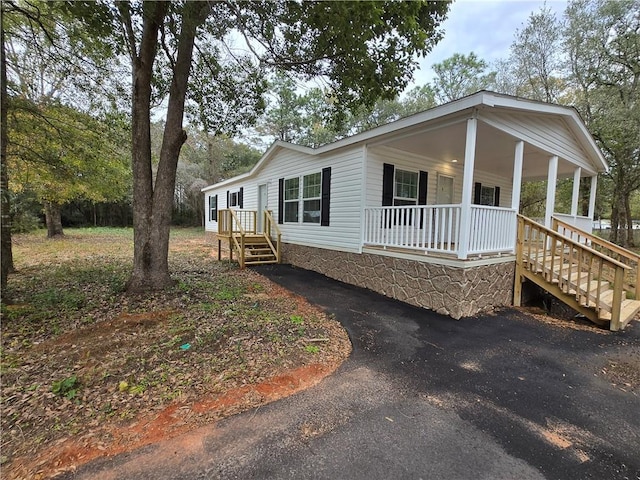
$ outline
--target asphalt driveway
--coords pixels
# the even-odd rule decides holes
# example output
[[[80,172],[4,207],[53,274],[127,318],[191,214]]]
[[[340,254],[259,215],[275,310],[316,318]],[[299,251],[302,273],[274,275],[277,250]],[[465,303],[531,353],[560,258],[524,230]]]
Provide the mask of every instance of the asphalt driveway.
[[[368,291],[334,281],[312,272],[279,265],[259,268],[259,272],[334,314],[349,332],[354,348],[351,357],[331,376],[307,391],[185,435],[141,450],[88,464],[63,478],[224,479],[308,478],[321,479],[640,479],[640,323],[633,323],[622,333],[615,334],[591,328],[577,329],[543,321],[514,310],[458,321],[388,299]]]

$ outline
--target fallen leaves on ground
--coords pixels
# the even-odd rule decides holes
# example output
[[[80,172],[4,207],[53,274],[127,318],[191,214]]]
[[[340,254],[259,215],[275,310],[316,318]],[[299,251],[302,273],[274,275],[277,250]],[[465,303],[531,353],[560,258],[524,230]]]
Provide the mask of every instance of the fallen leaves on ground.
[[[2,356],[2,469],[4,478],[44,478],[100,455],[112,454],[161,439],[275,399],[305,387],[334,370],[351,352],[348,337],[338,323],[305,301],[250,270],[239,270],[234,263],[216,261],[217,255],[201,230],[178,230],[171,234],[170,267],[177,284],[171,290],[141,295],[128,295],[124,290],[132,258],[132,233],[125,229],[74,230],[62,240],[44,241],[41,234],[16,236],[13,253],[18,271],[9,278],[11,305],[3,307]]]

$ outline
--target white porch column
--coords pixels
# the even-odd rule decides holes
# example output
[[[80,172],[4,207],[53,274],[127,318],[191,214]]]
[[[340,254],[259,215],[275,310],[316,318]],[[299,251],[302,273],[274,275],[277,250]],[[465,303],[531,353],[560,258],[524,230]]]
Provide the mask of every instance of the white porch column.
[[[518,212],[519,212],[519,208],[521,192],[523,161],[524,142],[521,140],[516,142],[514,160],[513,180],[512,191],[512,203],[511,208]]]
[[[578,208],[579,192],[581,173],[581,167],[576,167],[574,171],[573,186],[572,200],[571,207],[571,215],[575,218],[578,214]]]
[[[475,157],[477,126],[477,119],[474,117],[467,120],[465,151],[463,177],[460,224],[458,255],[458,259],[466,259],[468,255],[469,243],[471,236],[471,208],[473,185],[473,177]]]
[[[554,155],[549,160],[547,186],[547,192],[545,214],[545,225],[547,228],[551,228],[551,218],[554,212],[555,204],[555,198],[557,177],[558,165],[558,157]]]
[[[595,208],[596,199],[597,183],[597,174],[591,177],[590,193],[589,202],[588,213],[588,217],[594,220]]]

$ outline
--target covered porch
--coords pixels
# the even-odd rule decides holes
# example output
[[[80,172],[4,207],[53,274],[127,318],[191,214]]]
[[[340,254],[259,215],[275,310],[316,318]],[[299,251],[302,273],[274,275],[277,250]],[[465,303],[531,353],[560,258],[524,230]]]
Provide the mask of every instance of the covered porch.
[[[483,92],[490,97],[479,103],[477,95],[463,100],[450,112],[440,111],[438,117],[427,118],[407,129],[397,129],[367,146],[367,155],[380,158],[391,154],[396,158],[409,155],[419,167],[422,175],[438,176],[437,183],[432,182],[428,185],[438,191],[426,202],[401,200],[385,206],[370,199],[363,207],[362,248],[400,249],[422,255],[445,255],[462,261],[479,257],[513,255],[516,250],[517,216],[520,212],[522,186],[525,182],[546,180],[546,195],[543,224],[551,229],[553,216],[590,233],[594,214],[598,173],[606,170],[606,162],[575,111],[570,108],[530,102]],[[556,187],[558,179],[573,179],[570,208],[556,212]],[[441,196],[440,173],[453,177],[449,203],[440,203]],[[493,179],[495,187],[491,190],[488,203],[482,184],[485,178]],[[470,102],[469,108],[463,108],[465,100]],[[497,200],[502,188],[502,198]]]

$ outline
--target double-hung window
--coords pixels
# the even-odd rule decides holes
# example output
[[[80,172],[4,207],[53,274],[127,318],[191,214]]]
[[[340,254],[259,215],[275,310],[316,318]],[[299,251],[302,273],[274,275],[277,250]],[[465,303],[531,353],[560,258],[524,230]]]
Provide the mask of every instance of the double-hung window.
[[[303,223],[320,223],[321,209],[321,172],[303,176],[303,197],[302,201],[303,205]]]
[[[300,190],[299,185],[300,181],[299,177],[293,177],[295,178],[285,179],[284,184],[284,222],[298,222],[299,216],[299,202]]]
[[[393,206],[416,205],[418,198],[418,172],[414,172],[397,169],[395,171]]]
[[[302,176],[290,178],[284,180],[284,221],[288,223],[306,223],[321,224],[322,194],[322,173],[318,172]]]

